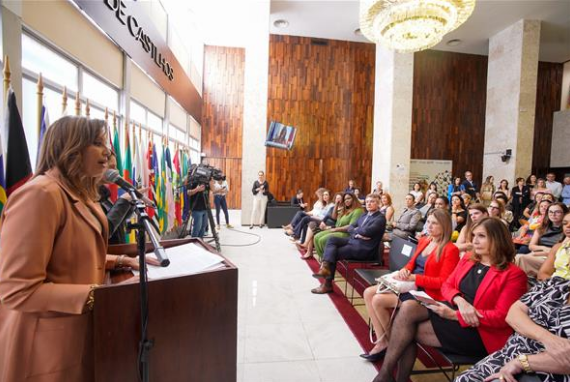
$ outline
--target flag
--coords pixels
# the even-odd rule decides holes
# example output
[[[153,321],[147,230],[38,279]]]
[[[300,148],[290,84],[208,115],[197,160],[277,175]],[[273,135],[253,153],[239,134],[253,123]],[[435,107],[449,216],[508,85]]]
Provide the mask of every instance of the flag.
[[[142,151],[140,146],[142,142],[138,141],[136,134],[133,134],[134,147],[134,158],[132,174],[135,186],[138,188],[142,188],[147,182],[144,177],[144,163],[142,155]]]
[[[182,213],[181,215],[182,208],[182,204],[183,196],[181,193],[180,183],[181,175],[180,157],[182,152],[177,149],[174,156],[173,164],[174,168],[173,175],[173,181],[175,204],[175,219],[176,226],[182,226]]]
[[[125,127],[125,152],[123,166],[122,171],[124,179],[129,183],[133,184],[132,169],[132,162],[131,149],[128,124],[126,122]]]
[[[3,147],[2,145],[1,136],[0,137],[0,215],[2,212],[3,208],[6,203],[7,199],[6,190],[6,185],[4,173]]]
[[[146,155],[148,174],[147,180],[148,178],[147,184],[149,189],[148,191],[148,195],[150,199],[156,202],[155,193],[155,175],[154,171],[155,163],[155,157],[153,153],[153,143],[149,140],[147,153]],[[155,210],[151,208],[147,208],[147,212],[150,218],[153,218],[155,215]]]
[[[41,122],[40,126],[38,144],[37,148],[36,165],[36,170],[38,165],[40,156],[41,146],[46,132],[49,125],[49,119],[47,109],[42,104],[41,115]]]
[[[165,155],[165,162],[166,166],[165,173],[165,191],[166,195],[167,217],[167,231],[169,231],[174,227],[176,219],[175,210],[175,202],[173,188],[173,176],[172,163],[170,151],[169,147],[167,145]]]
[[[158,216],[160,231],[162,233],[166,232],[167,222],[167,209],[165,195],[165,156],[164,145],[162,148],[162,154],[160,164],[160,168],[156,167],[155,168],[157,187],[156,194],[157,198]],[[157,159],[157,166],[159,161]]]
[[[30,161],[28,148],[24,130],[19,111],[16,102],[16,96],[12,89],[9,89],[7,100],[6,117],[6,122],[8,133],[6,180],[7,198],[18,188],[27,182],[33,175]]]
[[[190,212],[190,205],[189,200],[190,198],[188,194],[189,186],[189,182],[190,180],[188,176],[188,172],[191,166],[191,162],[187,152],[183,152],[182,168],[182,172],[184,175],[184,185],[182,189],[183,196],[183,200],[182,215],[183,220],[187,219]]]

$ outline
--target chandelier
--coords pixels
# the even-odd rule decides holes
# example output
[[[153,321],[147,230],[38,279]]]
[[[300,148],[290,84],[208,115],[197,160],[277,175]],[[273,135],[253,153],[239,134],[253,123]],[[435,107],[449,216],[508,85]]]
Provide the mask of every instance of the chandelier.
[[[428,49],[438,44],[446,34],[457,28],[467,20],[472,13],[475,6],[475,0],[360,0],[360,27],[362,34],[370,40],[380,44],[389,49],[401,52],[413,52]]]

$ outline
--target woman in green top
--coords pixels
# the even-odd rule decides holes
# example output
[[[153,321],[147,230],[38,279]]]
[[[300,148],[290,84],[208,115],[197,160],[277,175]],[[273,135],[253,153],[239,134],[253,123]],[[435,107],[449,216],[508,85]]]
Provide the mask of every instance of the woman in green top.
[[[326,244],[329,238],[333,236],[344,237],[349,237],[347,230],[349,226],[357,221],[364,211],[361,207],[360,203],[352,193],[345,193],[343,197],[344,203],[344,209],[337,219],[335,227],[330,229],[319,232],[314,238],[314,244],[319,261],[322,258]]]

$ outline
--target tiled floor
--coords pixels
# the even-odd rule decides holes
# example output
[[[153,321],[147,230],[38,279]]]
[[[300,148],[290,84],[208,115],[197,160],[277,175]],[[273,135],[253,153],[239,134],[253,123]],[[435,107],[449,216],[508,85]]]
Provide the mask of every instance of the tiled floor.
[[[240,223],[239,211],[231,211],[230,218],[236,229],[222,228],[220,235],[223,254],[239,268],[238,349],[238,382],[369,382],[376,376],[375,367],[357,357],[363,351],[328,297],[310,294],[310,289],[318,285],[305,262],[299,259],[299,254],[280,229],[256,228],[252,230],[235,223]],[[249,233],[259,235],[260,241],[253,246],[231,247],[226,245],[242,245],[256,242],[258,238]]]

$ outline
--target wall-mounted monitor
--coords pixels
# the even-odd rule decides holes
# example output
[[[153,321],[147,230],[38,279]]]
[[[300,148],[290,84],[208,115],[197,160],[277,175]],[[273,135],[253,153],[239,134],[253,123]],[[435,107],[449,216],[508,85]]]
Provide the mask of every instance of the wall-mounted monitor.
[[[269,128],[267,138],[265,144],[267,146],[290,150],[291,150],[293,146],[296,133],[296,128],[292,126],[287,126],[283,124],[278,122],[272,121]]]

